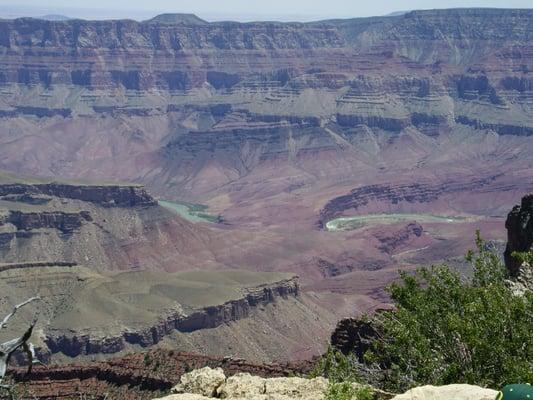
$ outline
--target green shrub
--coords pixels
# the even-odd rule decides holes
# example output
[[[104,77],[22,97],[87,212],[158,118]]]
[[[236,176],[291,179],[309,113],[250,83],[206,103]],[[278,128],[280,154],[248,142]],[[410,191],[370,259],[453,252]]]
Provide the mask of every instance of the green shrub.
[[[467,383],[499,388],[508,383],[533,382],[533,295],[530,291],[522,297],[515,296],[505,282],[506,270],[498,256],[487,249],[478,233],[477,242],[477,253],[469,252],[467,259],[473,266],[473,275],[471,279],[465,280],[454,270],[446,266],[423,268],[413,275],[402,272],[400,282],[390,286],[389,291],[396,309],[379,314],[374,320],[382,337],[374,341],[373,348],[366,355],[367,360],[380,366],[386,370],[382,386],[388,389],[401,391],[414,386],[426,384],[440,385],[454,383]]]
[[[346,356],[332,347],[329,347],[327,353],[322,357],[312,373],[310,375],[311,378],[319,376],[323,376],[329,379],[333,383],[355,382],[360,381],[360,376],[357,371],[357,359],[353,356]]]
[[[325,400],[373,400],[375,397],[373,392],[371,388],[367,387],[355,388],[351,383],[347,382],[341,383],[331,383],[325,396]]]

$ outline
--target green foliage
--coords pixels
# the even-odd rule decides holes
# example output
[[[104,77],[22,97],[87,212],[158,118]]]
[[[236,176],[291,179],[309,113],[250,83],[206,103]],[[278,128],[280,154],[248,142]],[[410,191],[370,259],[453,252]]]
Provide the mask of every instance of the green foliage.
[[[354,356],[346,356],[330,346],[325,356],[320,361],[315,369],[311,374],[311,377],[324,376],[328,378],[330,383],[325,400],[371,400],[375,398],[374,393],[371,387],[356,387],[353,383],[361,381],[357,368],[358,362]]]
[[[310,377],[324,376],[334,383],[354,382],[360,380],[356,367],[357,362],[354,356],[346,356],[332,347],[329,347],[327,352],[321,359],[315,368]]]
[[[341,383],[332,383],[329,387],[324,400],[373,400],[375,397],[373,392],[370,387],[362,387],[358,388],[354,387],[351,383],[347,382]]]
[[[153,361],[150,355],[151,354],[147,352],[144,356],[144,360],[143,358],[144,364],[146,366],[148,366],[153,363],[151,362]]]
[[[521,264],[525,263],[530,264],[528,265],[533,266],[533,252],[513,252],[511,256],[519,260]]]
[[[387,368],[383,386],[393,390],[404,390],[414,386],[426,384],[441,385],[453,383],[467,383],[499,388],[508,383],[533,381],[533,295],[530,291],[523,297],[514,296],[505,282],[506,270],[497,255],[488,250],[478,234],[476,242],[478,252],[469,252],[467,259],[473,266],[473,278],[465,282],[458,273],[446,266],[422,268],[413,276],[402,271],[400,282],[390,286],[389,291],[396,310],[381,313],[376,319],[377,326],[382,335],[367,355],[368,360]]]

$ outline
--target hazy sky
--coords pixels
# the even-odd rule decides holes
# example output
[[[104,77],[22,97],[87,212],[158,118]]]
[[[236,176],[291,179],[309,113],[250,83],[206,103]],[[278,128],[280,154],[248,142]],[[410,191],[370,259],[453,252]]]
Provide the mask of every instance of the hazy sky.
[[[110,18],[125,17],[141,19],[165,12],[193,13],[210,20],[221,19],[247,20],[272,18],[286,20],[305,20],[323,18],[340,17],[344,18],[387,14],[398,11],[417,9],[450,8],[457,7],[494,7],[517,8],[533,8],[532,0],[419,0],[148,0],[11,0],[0,0],[0,12],[5,16],[10,13],[14,15],[25,14],[30,16],[59,13],[74,17]]]

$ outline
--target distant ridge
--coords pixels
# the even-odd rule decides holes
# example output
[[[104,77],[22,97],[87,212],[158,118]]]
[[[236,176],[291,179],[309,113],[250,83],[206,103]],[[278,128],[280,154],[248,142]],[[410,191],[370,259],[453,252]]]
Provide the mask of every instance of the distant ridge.
[[[171,25],[176,24],[201,25],[208,24],[208,22],[200,18],[193,14],[178,14],[169,13],[163,14],[158,15],[153,18],[144,22],[150,23],[154,23]]]
[[[64,15],[54,14],[50,14],[48,15],[41,16],[35,18],[45,20],[52,21],[65,21],[73,19]]]
[[[387,14],[384,16],[392,17],[397,16],[401,16],[406,14],[412,11],[410,10],[406,10],[404,11],[398,11]]]

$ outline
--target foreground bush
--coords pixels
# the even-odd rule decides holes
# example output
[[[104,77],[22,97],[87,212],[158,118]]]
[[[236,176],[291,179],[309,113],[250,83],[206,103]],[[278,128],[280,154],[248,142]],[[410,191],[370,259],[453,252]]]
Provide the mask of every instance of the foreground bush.
[[[368,361],[386,368],[382,385],[390,389],[401,390],[424,384],[440,385],[454,383],[467,383],[496,388],[508,383],[526,382],[533,381],[533,294],[529,291],[523,296],[515,296],[506,283],[506,269],[497,255],[487,250],[478,233],[476,253],[471,252],[467,257],[473,268],[473,276],[469,279],[462,278],[459,273],[445,266],[420,269],[414,276],[401,272],[401,281],[388,288],[396,309],[376,316],[375,323],[382,336],[374,342],[372,350],[366,356]]]
[[[444,385],[454,383],[466,383],[498,389],[508,383],[533,382],[533,294],[528,292],[523,296],[516,296],[506,282],[507,270],[498,256],[488,248],[477,234],[477,252],[470,252],[467,257],[472,266],[472,277],[464,278],[456,271],[446,266],[423,268],[412,274],[401,272],[399,281],[388,288],[395,310],[380,313],[373,318],[372,323],[379,335],[365,355],[365,366],[358,362],[356,356],[345,356],[333,350],[328,351],[317,370],[335,382],[365,381],[390,391],[401,392],[413,387],[429,384],[434,385]],[[331,390],[331,399],[346,399],[351,397],[341,386]],[[522,255],[522,260],[531,260],[532,254]]]

